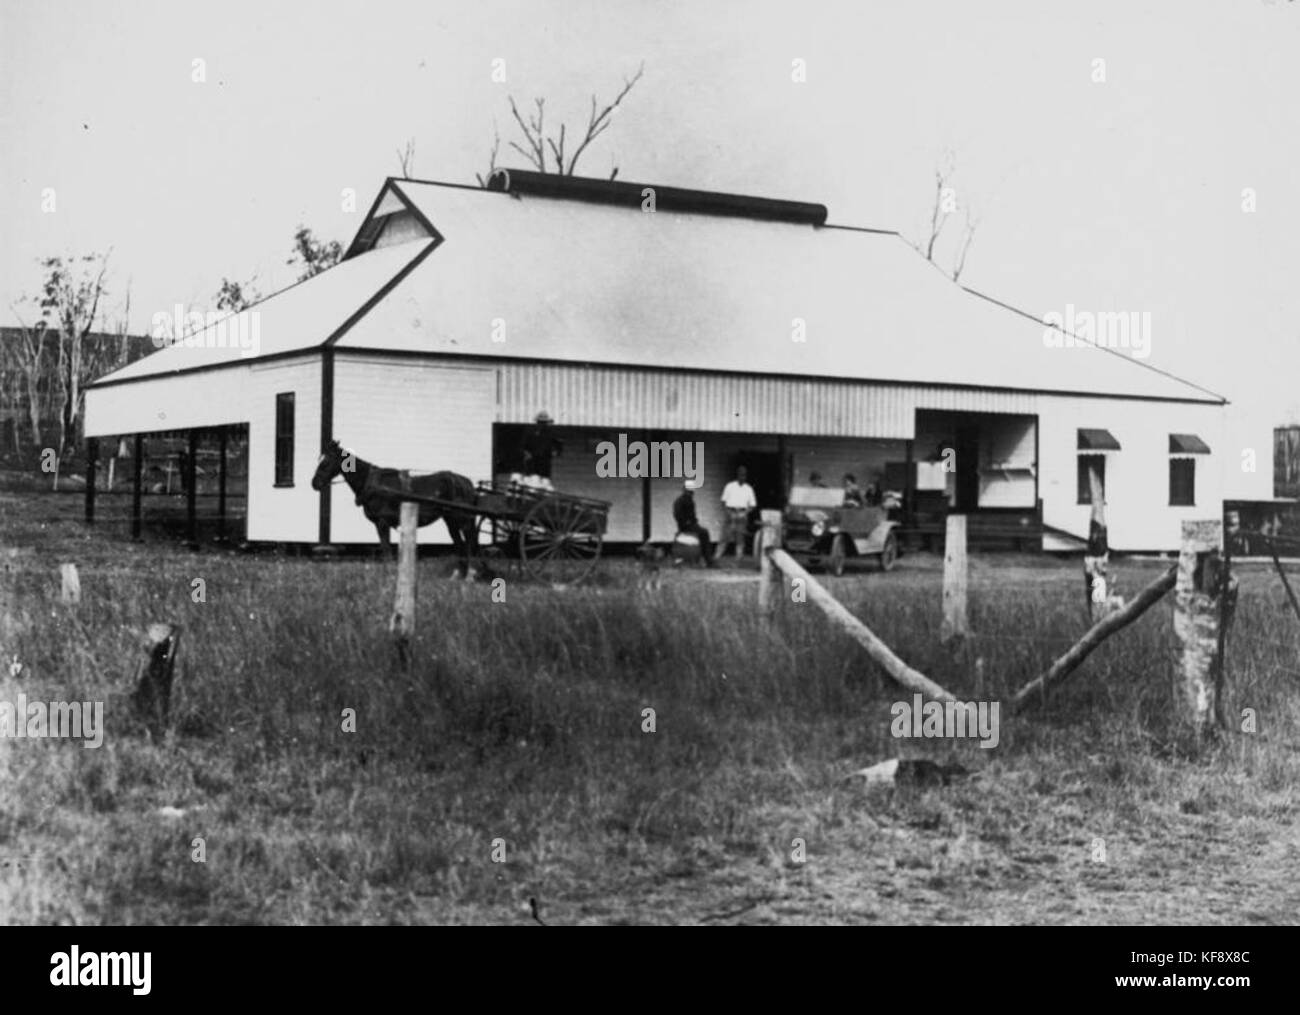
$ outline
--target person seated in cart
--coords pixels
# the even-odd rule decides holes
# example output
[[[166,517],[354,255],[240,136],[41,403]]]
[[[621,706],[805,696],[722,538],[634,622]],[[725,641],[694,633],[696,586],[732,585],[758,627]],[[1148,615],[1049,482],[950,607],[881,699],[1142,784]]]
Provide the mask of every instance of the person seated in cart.
[[[859,507],[863,506],[865,499],[864,491],[858,486],[855,476],[851,473],[846,473],[843,478],[844,500],[844,507]]]
[[[554,488],[551,478],[553,458],[562,455],[563,442],[553,434],[551,415],[544,410],[537,414],[534,425],[526,430],[520,444],[520,471],[512,474],[510,481],[512,485],[553,492]]]
[[[675,499],[672,509],[678,535],[688,535],[697,538],[704,565],[710,568],[714,566],[711,541],[708,530],[699,523],[694,498],[694,491],[700,485],[698,481],[687,479],[684,484],[683,492]]]

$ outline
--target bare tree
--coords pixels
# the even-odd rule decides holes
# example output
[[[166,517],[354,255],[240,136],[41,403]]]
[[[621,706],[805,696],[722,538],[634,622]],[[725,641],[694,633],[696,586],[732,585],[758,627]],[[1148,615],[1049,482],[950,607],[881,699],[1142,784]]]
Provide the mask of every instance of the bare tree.
[[[934,199],[924,241],[914,246],[928,261],[935,262],[937,247],[949,218],[957,209],[956,189],[951,185],[955,174],[955,159],[950,149],[941,158],[934,174],[935,180]],[[954,282],[958,281],[964,270],[969,250],[981,222],[972,212],[969,203],[963,199],[965,223],[953,261],[951,276]]]
[[[958,282],[964,269],[968,253],[979,225],[979,220],[971,211],[968,204],[964,213],[965,223],[961,243],[954,261],[952,276],[953,282]]]
[[[490,156],[489,165],[486,174],[475,174],[480,187],[486,188],[488,180],[496,169],[501,140],[499,130],[494,122],[494,141]]]
[[[131,359],[129,328],[131,296],[128,288],[119,316],[109,323],[107,311],[103,318],[104,331],[83,344],[82,361],[84,383],[88,384],[106,374],[127,364]]]
[[[644,74],[643,62],[632,77],[624,79],[623,87],[612,101],[602,106],[596,95],[592,94],[588,123],[582,137],[570,151],[567,147],[570,141],[566,123],[560,123],[558,131],[547,132],[545,122],[545,98],[533,99],[533,111],[526,120],[511,95],[509,99],[511,113],[523,137],[523,143],[511,141],[509,146],[525,157],[538,172],[573,176],[579,160],[588,147],[610,126],[614,114],[624,99]],[[497,132],[488,173],[484,175],[475,174],[481,186],[485,186],[495,167],[501,137]],[[614,166],[610,179],[617,176],[618,168]]]
[[[86,337],[90,334],[97,316],[100,301],[105,292],[104,280],[110,254],[86,255],[79,259],[57,257],[47,258],[40,263],[49,273],[44,284],[40,305],[43,311],[51,313],[58,323],[57,374],[61,396],[59,458],[63,455],[69,437],[74,437],[84,403],[84,386],[88,380],[83,359]]]
[[[43,318],[29,326],[20,313],[17,305],[11,304],[11,309],[19,324],[19,339],[8,348],[25,381],[27,392],[27,405],[33,448],[39,449],[42,443],[41,428],[40,397],[41,382],[44,376],[47,345],[47,323]]]
[[[114,352],[114,358],[109,369],[116,369],[127,364],[131,353],[129,327],[131,308],[131,292],[133,279],[128,278],[122,311],[113,333],[117,336],[117,346]]]
[[[928,237],[921,250],[926,259],[933,262],[935,247],[955,203],[955,190],[949,185],[955,168],[953,154],[949,151],[944,154],[935,170],[935,193],[928,230]]]
[[[396,153],[400,168],[401,176],[409,179],[414,168],[415,146],[413,138],[408,138],[403,148],[396,151]]]

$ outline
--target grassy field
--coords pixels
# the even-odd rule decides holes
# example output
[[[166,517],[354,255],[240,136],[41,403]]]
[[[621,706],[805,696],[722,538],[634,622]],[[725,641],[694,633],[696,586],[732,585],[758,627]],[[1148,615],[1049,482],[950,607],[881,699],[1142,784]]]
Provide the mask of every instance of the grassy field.
[[[1181,750],[1167,720],[1175,644],[1168,600],[1100,649],[1045,708],[1003,720],[997,749],[944,740],[894,740],[889,705],[911,696],[893,687],[809,604],[786,603],[770,623],[755,613],[755,578],[668,574],[659,590],[639,590],[632,561],[608,560],[597,585],[569,591],[509,580],[504,603],[493,603],[489,585],[448,582],[449,560],[421,560],[415,664],[408,675],[394,670],[385,633],[395,568],[383,562],[186,551],[173,543],[129,544],[119,523],[88,530],[76,521],[77,497],[0,491],[0,699],[105,700],[108,731],[99,750],[56,740],[0,740],[0,920],[11,923],[531,923],[530,897],[547,923],[1295,923],[1300,909],[1300,840],[1296,788],[1300,758],[1300,629],[1272,572],[1246,568],[1230,651],[1231,714],[1254,708],[1259,728],[1196,754]],[[972,570],[972,640],[956,653],[937,644],[941,575],[936,559],[908,556],[887,576],[866,569],[827,584],[910,663],[961,696],[974,697],[978,658],[986,697],[1005,700],[1084,630],[1079,562],[1008,556],[977,558]],[[182,625],[174,733],[152,744],[128,708],[143,627],[161,619]],[[846,774],[896,756],[962,762],[974,775],[942,788],[866,787]],[[76,608],[59,603],[59,563],[78,563],[84,599]],[[1121,562],[1122,591],[1130,594],[1168,564]],[[356,710],[356,733],[341,730],[347,708]],[[642,731],[645,708],[654,709],[656,732]],[[207,862],[193,861],[194,839],[203,838]],[[191,599],[201,577],[207,601]]]

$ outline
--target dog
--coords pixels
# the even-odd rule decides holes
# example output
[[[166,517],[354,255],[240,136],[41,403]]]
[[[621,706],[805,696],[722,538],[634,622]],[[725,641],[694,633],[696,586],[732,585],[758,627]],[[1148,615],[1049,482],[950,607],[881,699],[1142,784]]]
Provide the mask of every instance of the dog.
[[[644,591],[656,590],[660,588],[662,580],[662,565],[667,556],[663,548],[656,546],[652,543],[647,542],[638,548],[636,553],[638,564],[637,588]]]

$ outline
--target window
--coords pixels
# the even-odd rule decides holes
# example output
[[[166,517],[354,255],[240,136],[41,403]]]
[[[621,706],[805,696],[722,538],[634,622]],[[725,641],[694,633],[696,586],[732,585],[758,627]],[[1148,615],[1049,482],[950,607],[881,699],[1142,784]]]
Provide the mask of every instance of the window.
[[[1169,451],[1170,456],[1169,471],[1170,506],[1195,506],[1195,455],[1212,453],[1210,449],[1197,434],[1169,434]]]
[[[1106,479],[1105,460],[1105,452],[1121,451],[1121,445],[1111,433],[1105,429],[1081,428],[1077,430],[1077,448],[1079,453],[1077,463],[1077,503],[1081,505],[1092,505],[1091,485],[1089,473],[1091,468],[1096,469],[1104,496]]]
[[[1100,454],[1081,454],[1077,457],[1077,503],[1081,505],[1092,505],[1090,474],[1090,469],[1095,467],[1098,473],[1101,486],[1104,493],[1106,478],[1105,469],[1106,463],[1105,456]]]
[[[276,395],[275,446],[275,486],[281,487],[293,486],[294,458],[294,393],[281,393]]]
[[[1170,498],[1169,502],[1171,506],[1195,506],[1195,460],[1191,458],[1171,458],[1169,464],[1169,480]]]

